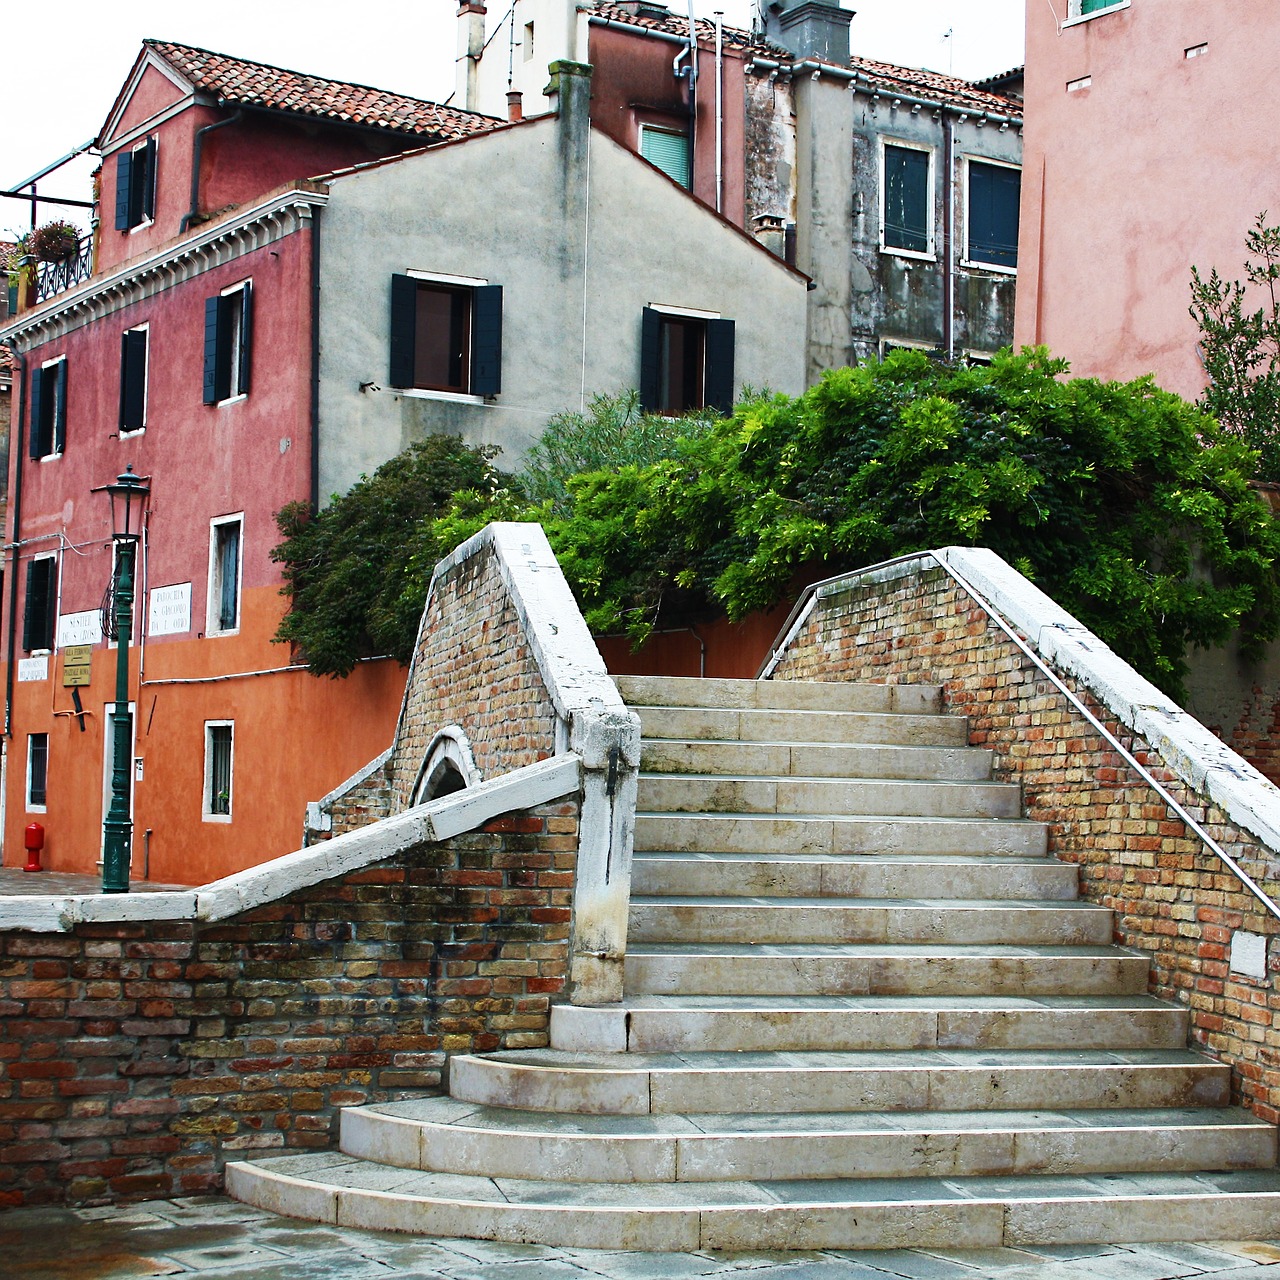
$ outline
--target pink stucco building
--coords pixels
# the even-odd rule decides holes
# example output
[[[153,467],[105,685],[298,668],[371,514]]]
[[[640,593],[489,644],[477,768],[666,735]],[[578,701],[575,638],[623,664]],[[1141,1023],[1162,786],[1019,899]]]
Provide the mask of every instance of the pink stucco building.
[[[1280,8],[1267,4],[1226,4],[1212,0],[1027,0],[1024,146],[1016,342],[1044,344],[1071,361],[1073,373],[1127,379],[1151,372],[1161,386],[1194,399],[1205,385],[1196,350],[1197,328],[1188,313],[1191,266],[1243,276],[1244,236],[1260,210],[1280,218],[1280,172],[1276,166],[1272,102],[1277,93],[1270,52],[1280,44]]]

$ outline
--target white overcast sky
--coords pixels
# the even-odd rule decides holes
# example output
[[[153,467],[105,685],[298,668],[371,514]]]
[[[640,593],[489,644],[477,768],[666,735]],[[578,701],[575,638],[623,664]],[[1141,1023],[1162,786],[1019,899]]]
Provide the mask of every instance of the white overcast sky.
[[[145,37],[174,40],[314,74],[368,84],[426,98],[445,99],[452,92],[457,0],[356,0],[355,4],[321,0],[306,5],[275,0],[225,0],[180,6],[169,0],[124,0],[105,9],[100,0],[59,0],[59,39],[29,38],[12,50],[0,79],[0,118],[5,124],[0,152],[0,181],[7,190],[96,134]],[[1023,62],[1025,0],[841,0],[856,12],[850,29],[854,50],[864,56],[976,78],[1008,69]],[[45,194],[87,199],[87,165],[80,164],[40,185]],[[749,26],[753,0],[693,0],[699,17],[721,9],[730,25]],[[16,200],[0,199],[0,231],[28,226],[28,207]],[[488,0],[491,23],[505,14],[508,0]],[[672,9],[683,13],[685,0],[669,0]],[[56,213],[48,205],[41,210],[42,222]]]

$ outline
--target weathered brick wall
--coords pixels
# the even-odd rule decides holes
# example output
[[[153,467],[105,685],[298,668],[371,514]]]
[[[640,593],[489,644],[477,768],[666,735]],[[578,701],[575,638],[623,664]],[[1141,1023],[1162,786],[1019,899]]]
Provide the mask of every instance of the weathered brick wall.
[[[513,601],[501,577],[493,547],[486,545],[436,581],[419,638],[391,769],[393,808],[398,811],[407,805],[430,742],[443,725],[456,724],[466,730],[481,778],[488,779],[551,756],[555,752],[556,713]]]
[[[1280,1009],[1278,923],[1069,702],[940,567],[886,581],[855,584],[819,602],[774,674],[775,678],[939,683],[950,711],[968,716],[970,744],[994,750],[996,777],[1021,784],[1026,815],[1049,825],[1051,853],[1080,866],[1082,895],[1115,911],[1116,941],[1151,955],[1151,992],[1190,1006],[1193,1041],[1232,1065],[1235,1095],[1269,1122],[1280,1122],[1280,1027],[1272,1026]],[[1274,898],[1280,885],[1280,869],[1273,855],[1170,773],[1149,744],[1119,724],[1069,677],[1063,680],[1211,834]],[[1229,948],[1235,930],[1268,937],[1268,977],[1256,981],[1229,970]]]
[[[392,811],[392,794],[388,766],[376,770],[357,784],[344,790],[324,806],[331,820],[331,830],[321,835],[308,834],[311,839],[335,836],[363,827],[390,816]]]
[[[217,923],[183,921],[80,925],[67,934],[0,931],[0,1204],[87,1203],[206,1192],[220,1187],[223,1162],[253,1151],[326,1148],[335,1138],[340,1106],[393,1099],[438,1083],[446,1053],[545,1045],[551,999],[564,985],[579,809],[573,800],[499,818],[477,832],[432,844]]]

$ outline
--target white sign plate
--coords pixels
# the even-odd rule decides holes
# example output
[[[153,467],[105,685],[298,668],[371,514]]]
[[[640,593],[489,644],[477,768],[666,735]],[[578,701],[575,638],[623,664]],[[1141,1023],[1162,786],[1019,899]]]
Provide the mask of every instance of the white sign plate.
[[[18,663],[17,676],[19,682],[27,682],[42,681],[48,679],[48,655],[19,659]]]
[[[59,649],[71,646],[99,644],[103,639],[101,623],[101,610],[94,610],[66,614],[60,616],[58,621],[57,644]]]
[[[148,631],[151,636],[186,633],[191,629],[191,583],[187,582],[168,586],[153,588],[150,593]]]

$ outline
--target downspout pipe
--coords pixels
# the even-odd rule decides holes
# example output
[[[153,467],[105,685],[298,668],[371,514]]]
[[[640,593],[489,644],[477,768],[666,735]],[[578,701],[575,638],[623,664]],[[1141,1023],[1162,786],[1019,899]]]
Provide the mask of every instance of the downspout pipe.
[[[723,54],[723,12],[718,10],[714,13],[715,23],[715,208],[718,214],[723,211],[723,178],[724,134],[723,71],[724,67]]]
[[[16,621],[18,597],[18,555],[21,514],[24,447],[24,424],[29,414],[27,387],[28,370],[26,357],[18,351],[14,338],[4,340],[12,359],[17,365],[19,376],[19,406],[15,459],[15,471],[12,498],[13,524],[12,556],[9,571],[9,601],[10,613],[7,638],[6,688],[4,737],[12,738],[12,714],[16,661]]]
[[[180,234],[185,233],[199,213],[199,191],[203,146],[206,135],[213,131],[238,123],[244,116],[243,108],[237,108],[232,115],[204,126],[197,130],[194,139],[192,169],[190,183],[190,206],[188,212],[181,218],[179,230]],[[217,107],[225,109],[226,103],[224,99],[218,99]]]
[[[310,340],[311,378],[310,407],[310,502],[312,513],[318,512],[320,505],[320,337],[321,269],[320,243],[321,229],[321,209],[312,205],[311,220],[311,330]]]
[[[943,344],[947,352],[948,360],[954,360],[955,352],[955,154],[954,119],[950,113],[943,112],[944,145],[945,221],[943,232],[944,309],[943,322]]]

